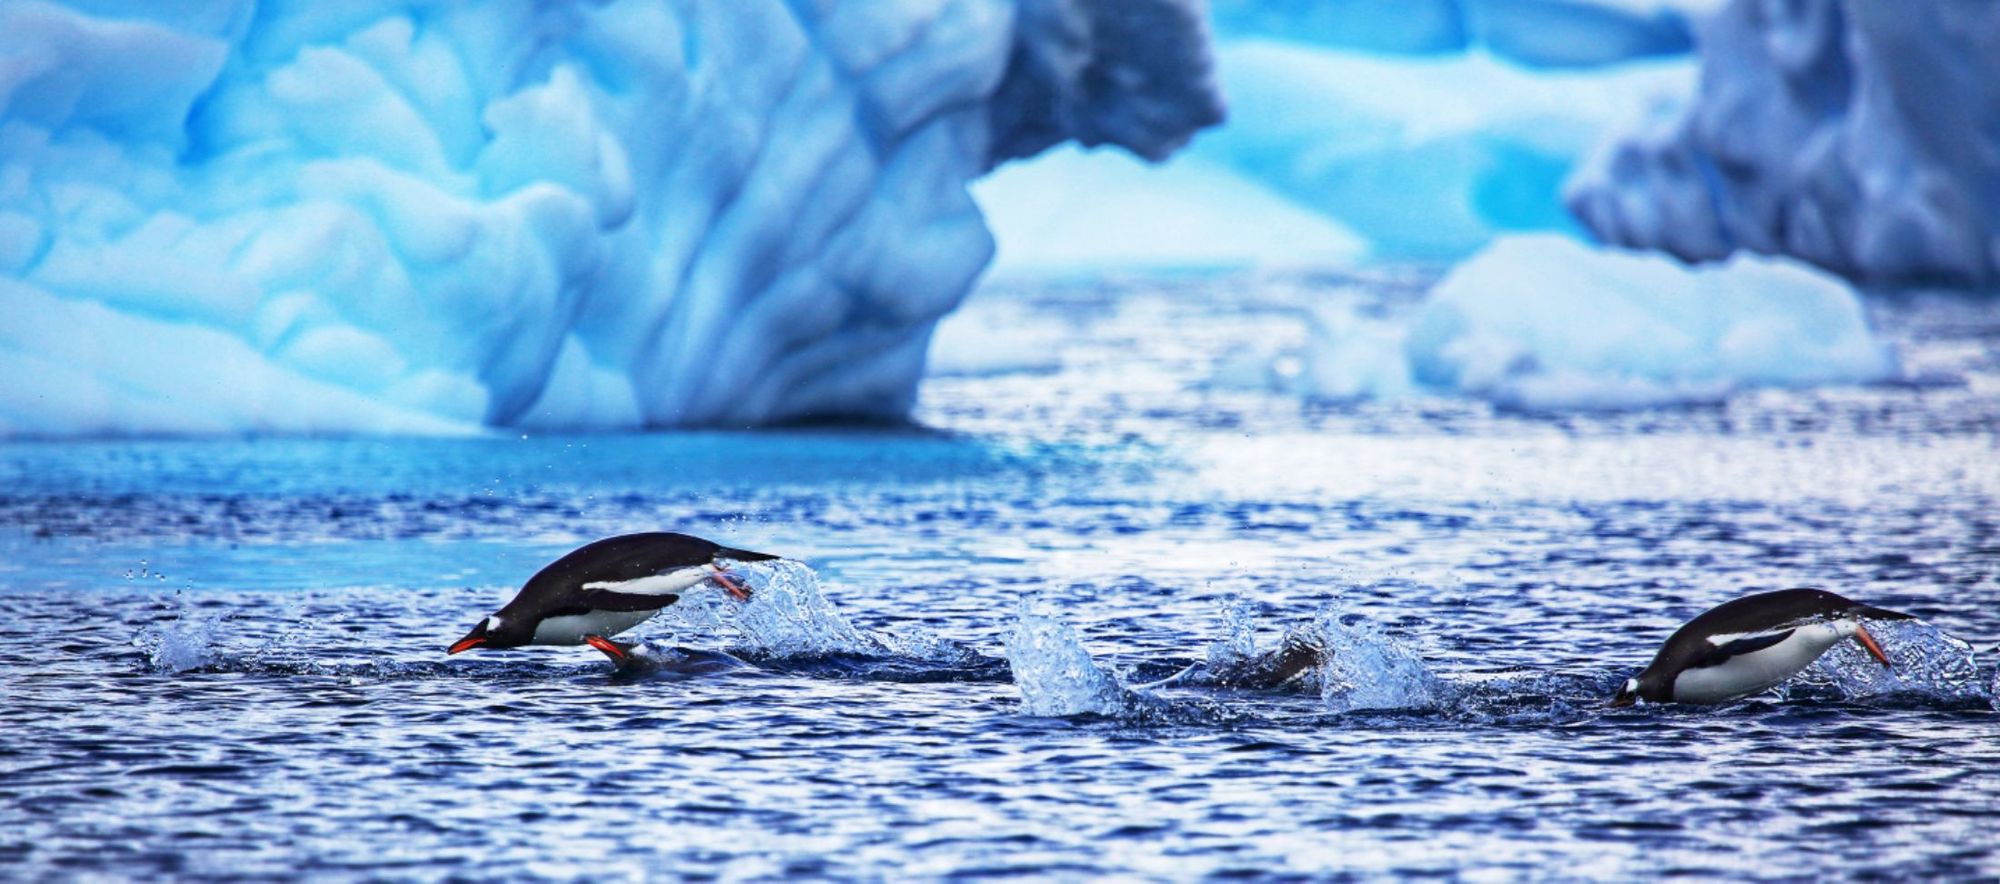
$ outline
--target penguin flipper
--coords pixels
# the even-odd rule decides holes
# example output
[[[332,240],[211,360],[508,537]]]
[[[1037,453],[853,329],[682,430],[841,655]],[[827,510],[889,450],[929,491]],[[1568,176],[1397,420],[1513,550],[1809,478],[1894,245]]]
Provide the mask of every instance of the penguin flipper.
[[[1718,646],[1692,661],[1686,668],[1695,669],[1720,665],[1737,656],[1754,652],[1777,645],[1794,635],[1795,629],[1785,629],[1778,631],[1735,639]]]
[[[671,593],[651,594],[622,593],[609,590],[588,590],[579,599],[586,610],[595,610],[621,612],[655,611],[671,605],[678,601],[679,595]]]

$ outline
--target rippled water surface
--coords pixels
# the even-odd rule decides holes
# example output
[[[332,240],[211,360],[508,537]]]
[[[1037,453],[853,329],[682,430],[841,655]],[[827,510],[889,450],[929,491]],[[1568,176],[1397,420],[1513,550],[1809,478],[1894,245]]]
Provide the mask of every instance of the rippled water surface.
[[[1868,389],[1744,394],[1723,406],[1605,415],[1514,415],[1460,400],[1317,403],[1284,392],[1288,362],[1305,340],[1298,304],[1349,280],[1190,280],[988,291],[967,316],[1019,334],[1008,358],[925,384],[916,428],[452,440],[276,440],[0,444],[0,876],[16,879],[154,876],[511,878],[1329,875],[1443,872],[1614,878],[1672,873],[1749,877],[2000,876],[2000,721],[1992,707],[2000,589],[2000,337],[1989,308],[1913,300],[1877,309],[1918,383]],[[681,530],[806,561],[813,570],[760,572],[750,606],[702,596],[634,632],[662,643],[734,650],[756,668],[687,679],[620,677],[592,650],[547,648],[445,657],[443,648],[552,557],[589,538],[653,528]],[[1926,619],[1887,636],[1896,675],[1843,646],[1795,684],[1724,708],[1602,708],[1678,623],[1734,594],[1814,584]],[[1265,648],[1304,628],[1330,642],[1338,664],[1286,692],[1144,685],[1199,661]],[[1361,282],[1394,298],[1401,281]]]

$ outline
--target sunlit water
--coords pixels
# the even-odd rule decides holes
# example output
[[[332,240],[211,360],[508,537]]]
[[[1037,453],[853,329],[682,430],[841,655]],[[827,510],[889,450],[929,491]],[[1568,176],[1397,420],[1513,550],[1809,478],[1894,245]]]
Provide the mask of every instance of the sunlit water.
[[[925,385],[917,430],[718,432],[623,437],[5,444],[0,462],[0,875],[7,877],[861,877],[1479,873],[1541,877],[1885,875],[1928,878],[2000,875],[2000,717],[1991,709],[2000,583],[2000,336],[1989,309],[1928,300],[1879,309],[1917,383],[1872,389],[1742,394],[1725,406],[1605,415],[1517,415],[1462,401],[1311,403],[1285,391],[1305,336],[1302,304],[1351,280],[1184,279],[1170,283],[999,289],[968,308],[1022,337],[1017,356]],[[591,537],[652,528],[683,530],[811,564],[745,569],[758,593],[748,605],[702,593],[633,633],[665,644],[732,650],[756,668],[700,677],[628,678],[588,648],[443,655],[444,648],[544,562]],[[1812,584],[1925,618],[1876,630],[1899,665],[1888,673],[1846,645],[1772,694],[1717,708],[1604,709],[1603,702],[1684,619],[1737,593]],[[1290,691],[1209,689],[1174,675],[1275,647],[1289,630],[1326,644],[1333,659]],[[1409,286],[1394,278],[1360,283],[1393,298]]]

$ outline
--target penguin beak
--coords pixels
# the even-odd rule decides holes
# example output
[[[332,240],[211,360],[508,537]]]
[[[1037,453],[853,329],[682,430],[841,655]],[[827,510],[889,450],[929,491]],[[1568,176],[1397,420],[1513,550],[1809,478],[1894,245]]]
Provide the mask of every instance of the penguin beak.
[[[1886,668],[1892,668],[1892,663],[1875,639],[1867,632],[1865,628],[1857,624],[1853,637],[1876,659]]]
[[[1631,707],[1636,701],[1635,695],[1622,693],[1607,703],[1607,708],[1618,708]]]
[[[623,664],[629,659],[629,654],[613,642],[602,636],[592,634],[584,637],[587,644],[608,656],[614,663]]]
[[[485,636],[468,636],[452,644],[448,649],[448,655],[455,655],[486,643],[487,639]]]

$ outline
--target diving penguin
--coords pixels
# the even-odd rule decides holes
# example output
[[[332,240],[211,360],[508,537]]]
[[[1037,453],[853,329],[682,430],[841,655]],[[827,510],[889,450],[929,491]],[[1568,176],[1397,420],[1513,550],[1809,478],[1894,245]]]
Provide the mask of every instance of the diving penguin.
[[[1892,663],[1863,625],[1862,620],[1908,620],[1912,615],[1865,605],[1823,590],[1800,588],[1749,595],[1717,606],[1691,620],[1674,633],[1644,670],[1626,682],[1610,705],[1627,707],[1637,700],[1704,704],[1721,703],[1764,691],[1803,670],[1839,641],[1852,637],[1886,668]]]
[[[728,563],[774,560],[778,556],[725,547],[686,534],[654,532],[618,536],[595,541],[570,552],[538,571],[506,605],[477,624],[463,637],[448,647],[448,655],[477,648],[501,649],[532,645],[582,645],[589,635],[611,636],[625,631],[679,600],[680,594],[705,582],[714,582],[739,600],[747,600],[751,593],[726,570]]]

